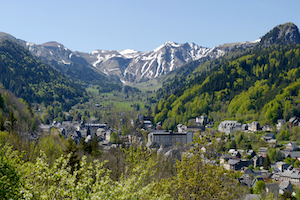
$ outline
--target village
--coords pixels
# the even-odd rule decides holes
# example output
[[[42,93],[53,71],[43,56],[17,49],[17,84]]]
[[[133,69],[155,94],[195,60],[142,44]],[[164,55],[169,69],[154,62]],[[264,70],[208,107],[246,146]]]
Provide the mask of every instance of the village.
[[[238,180],[240,185],[254,189],[259,181],[265,183],[265,191],[268,193],[272,192],[275,198],[288,191],[295,196],[294,187],[300,187],[300,169],[299,165],[300,157],[300,149],[295,141],[290,141],[284,145],[280,145],[277,141],[276,134],[285,127],[289,129],[300,126],[300,118],[294,116],[287,122],[283,119],[279,119],[275,127],[268,125],[260,126],[259,122],[255,121],[247,124],[243,124],[233,120],[226,120],[221,122],[218,126],[217,130],[213,130],[214,123],[205,116],[201,116],[191,120],[193,125],[189,126],[178,124],[176,132],[171,130],[163,130],[160,122],[154,126],[151,119],[139,114],[135,123],[133,119],[130,124],[134,127],[137,122],[140,128],[147,136],[129,134],[124,136],[121,130],[112,129],[107,123],[102,124],[98,123],[86,123],[75,121],[66,121],[59,123],[54,121],[51,125],[39,125],[44,133],[49,133],[52,128],[57,129],[62,136],[66,138],[70,137],[78,146],[81,138],[84,138],[86,143],[96,137],[99,145],[104,151],[126,145],[143,145],[166,156],[172,156],[177,159],[181,158],[182,154],[186,152],[194,137],[199,134],[199,137],[205,137],[208,130],[213,136],[217,133],[222,133],[224,137],[215,138],[215,142],[226,143],[229,139],[234,140],[234,133],[239,132],[255,134],[257,132],[264,133],[259,139],[266,144],[255,151],[252,147],[238,148],[228,148],[221,152],[216,152],[216,150],[210,148],[211,141],[209,139],[206,146],[201,147],[203,152],[210,150],[214,151],[213,156],[207,157],[203,157],[210,163],[221,166],[230,171],[238,171],[242,173]],[[116,132],[120,139],[118,143],[112,141],[111,135]],[[272,150],[276,153],[276,162],[271,162],[269,157]],[[250,198],[259,198],[255,195]]]

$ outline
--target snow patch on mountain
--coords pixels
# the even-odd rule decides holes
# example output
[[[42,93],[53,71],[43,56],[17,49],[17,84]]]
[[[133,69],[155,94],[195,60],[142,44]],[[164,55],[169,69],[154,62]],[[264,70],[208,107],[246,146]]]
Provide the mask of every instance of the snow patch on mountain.
[[[32,43],[26,43],[26,47],[35,55],[45,57],[52,63],[54,59],[59,65],[69,65],[78,61],[81,64],[85,62],[107,75],[116,75],[120,78],[121,82],[138,82],[142,79],[147,80],[160,77],[162,75],[173,71],[187,63],[193,61],[206,57],[210,59],[221,57],[228,51],[235,47],[226,45],[210,48],[199,46],[193,43],[186,43],[180,44],[169,41],[152,50],[145,52],[137,51],[133,49],[115,50],[101,50],[97,49],[90,53],[77,52],[73,52],[57,42],[48,42],[40,45],[36,45]],[[252,43],[258,43],[260,39],[254,41],[241,44],[242,47]]]
[[[70,65],[72,63],[67,62],[64,60],[63,60],[60,62],[66,65]]]
[[[259,43],[261,40],[261,38],[258,39],[250,42],[251,43]]]
[[[127,49],[123,50],[117,52],[122,56],[126,58],[133,58],[137,56],[138,56],[139,52],[133,49]]]

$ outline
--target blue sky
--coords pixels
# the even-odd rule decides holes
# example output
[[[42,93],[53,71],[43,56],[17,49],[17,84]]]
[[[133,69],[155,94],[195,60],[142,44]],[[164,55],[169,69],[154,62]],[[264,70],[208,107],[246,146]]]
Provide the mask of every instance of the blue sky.
[[[12,0],[1,2],[0,11],[0,31],[8,33],[20,39],[39,44],[51,41],[57,41],[73,51],[91,52],[96,49],[111,50],[133,49],[141,51],[148,51],[154,49],[167,41],[173,41],[178,43],[193,42],[204,47],[213,47],[220,44],[256,40],[277,25],[291,21],[300,27],[300,0],[283,1],[275,0],[253,0],[249,1],[233,0],[187,0],[183,1],[175,0],[108,0],[104,1],[100,0],[72,1],[66,0]]]

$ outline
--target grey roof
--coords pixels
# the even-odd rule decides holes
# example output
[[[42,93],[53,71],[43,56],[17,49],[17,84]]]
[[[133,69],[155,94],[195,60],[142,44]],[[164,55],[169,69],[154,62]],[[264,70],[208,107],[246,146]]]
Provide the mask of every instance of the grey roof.
[[[289,119],[290,124],[291,123],[294,123],[299,121],[299,118],[295,116]]]
[[[225,159],[228,158],[230,158],[228,159],[232,158],[232,156],[228,154],[225,154],[220,157]]]
[[[293,185],[289,182],[291,181],[282,181],[279,186],[279,187],[281,190],[285,190],[287,188],[291,185]]]
[[[289,154],[291,158],[300,158],[300,152],[290,152]]]
[[[271,190],[279,190],[279,185],[276,183],[267,183],[266,182],[265,187],[270,189]]]
[[[289,177],[295,179],[300,179],[300,173],[297,173],[293,170],[286,170],[280,174],[282,175],[280,176]]]
[[[271,178],[272,174],[273,173],[268,172],[266,173],[262,173],[261,176],[263,178]]]
[[[240,159],[230,159],[228,162],[229,165],[234,165],[240,162]]]
[[[270,134],[266,134],[265,137],[272,137],[276,136],[272,133],[268,133]]]
[[[271,139],[267,142],[270,143],[277,143],[277,140],[275,139]]]
[[[260,173],[261,175],[262,171],[259,169],[257,170],[253,169],[252,171],[255,173]]]
[[[268,148],[266,147],[260,147],[258,150],[258,152],[268,152]]]
[[[240,183],[247,185],[249,187],[251,187],[251,183],[252,181],[251,177],[247,174],[244,174],[238,179]]]
[[[258,194],[248,194],[246,195],[244,200],[259,200],[260,199],[260,195]]]

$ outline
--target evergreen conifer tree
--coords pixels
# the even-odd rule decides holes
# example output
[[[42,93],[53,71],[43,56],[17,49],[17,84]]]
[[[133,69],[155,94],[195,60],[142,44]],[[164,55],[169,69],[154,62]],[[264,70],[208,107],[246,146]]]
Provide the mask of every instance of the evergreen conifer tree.
[[[268,154],[264,160],[263,167],[263,169],[268,170],[270,169],[270,160]]]

